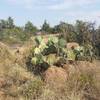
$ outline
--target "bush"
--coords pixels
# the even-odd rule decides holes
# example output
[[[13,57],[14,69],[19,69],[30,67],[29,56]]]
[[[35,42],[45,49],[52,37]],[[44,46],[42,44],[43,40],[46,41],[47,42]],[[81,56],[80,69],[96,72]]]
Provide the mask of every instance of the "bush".
[[[26,99],[31,100],[37,100],[38,96],[40,96],[41,95],[44,84],[42,80],[38,77],[37,78],[33,79],[35,80],[29,81],[23,86],[22,95],[25,96]]]

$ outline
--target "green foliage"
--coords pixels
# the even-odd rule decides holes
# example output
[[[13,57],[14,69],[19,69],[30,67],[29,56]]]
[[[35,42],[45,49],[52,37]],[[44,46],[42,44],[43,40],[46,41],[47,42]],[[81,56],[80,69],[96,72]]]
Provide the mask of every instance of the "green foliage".
[[[95,31],[94,30],[94,24],[96,23],[85,22],[77,20],[76,23],[75,27],[77,35],[77,40],[79,44],[84,44],[82,45],[89,43],[87,44],[92,44],[90,43],[94,41],[90,41],[93,39],[92,36],[93,35]]]
[[[70,60],[75,61],[75,58],[76,56],[73,50],[71,50],[71,49],[67,51],[67,59]]]
[[[51,65],[49,66],[56,64],[61,61],[63,62],[61,63],[66,63],[67,59],[68,61],[83,60],[87,60],[88,57],[91,58],[93,54],[92,53],[92,47],[91,45],[87,45],[86,48],[84,44],[84,46],[80,46],[75,48],[69,48],[71,49],[66,48],[66,40],[65,40],[62,38],[59,39],[58,37],[48,37],[47,41],[45,43],[45,38],[38,36],[40,37],[36,37],[36,39],[35,39],[38,45],[37,44],[33,51],[33,55],[31,61],[33,65],[37,67],[38,65],[42,66],[45,62],[47,65]],[[90,60],[89,58],[88,60]]]
[[[85,59],[84,52],[85,54],[84,47],[82,46],[80,46],[74,49],[74,53],[76,54],[76,58],[74,59],[79,60],[85,60],[84,57]]]
[[[34,55],[36,56],[31,59],[33,60],[31,60],[34,65],[42,64],[44,61],[44,59],[42,55],[40,54],[36,54],[38,55]]]
[[[46,56],[44,57],[46,57],[45,62],[46,62],[50,65],[52,65],[56,63],[57,61],[57,56],[54,54],[50,54]]]
[[[93,49],[92,45],[88,44],[87,44],[85,45],[84,46],[84,53],[85,59],[86,59],[92,62],[92,61],[94,57]]]
[[[34,79],[35,80],[30,81],[27,83],[25,83],[27,84],[23,86],[22,95],[24,95],[26,99],[32,100],[35,99],[40,95],[41,95],[42,91],[42,89],[44,85],[43,81],[39,78],[38,77]]]
[[[52,32],[52,28],[50,26],[47,22],[46,20],[45,20],[42,26],[41,30],[46,33],[51,33]]]
[[[52,36],[48,37],[47,41],[45,43],[45,38],[40,37],[36,37],[36,39],[35,39],[38,44],[34,50],[33,53],[34,57],[33,55],[31,62],[34,64],[32,65],[39,65],[45,63],[49,64],[47,65],[52,65],[56,63],[57,63],[57,62],[61,57],[63,58],[63,54],[61,55],[60,54],[62,53],[60,52],[65,53],[67,53],[65,51],[67,50],[63,51],[65,50],[61,48],[63,47],[61,47],[62,45],[60,44],[62,40],[63,45],[64,47],[65,45],[66,44],[64,40],[62,38],[59,42],[58,37],[50,37]],[[61,52],[60,49],[62,49],[62,50]],[[60,58],[59,56],[61,56]]]
[[[94,56],[98,56],[99,59],[100,53],[100,27],[95,28],[95,23],[80,21],[82,20],[77,20],[75,24],[75,25],[70,24],[65,22],[60,22],[60,24],[53,26],[55,27],[50,27],[50,25],[46,22],[48,21],[44,21],[44,22],[40,30],[38,31],[45,33],[51,34],[54,33],[59,33],[56,35],[59,35],[63,37],[65,39],[60,40],[54,37],[49,38],[49,42],[48,43],[49,49],[53,48],[54,49],[50,51],[54,51],[55,48],[55,51],[59,52],[60,51],[58,48],[62,49],[59,47],[57,46],[61,46],[64,47],[67,40],[67,42],[77,42],[81,45],[83,45],[83,46],[87,44],[92,45],[94,50],[93,51]],[[23,43],[23,42],[28,40],[29,38],[30,40],[30,37],[34,36],[38,30],[36,26],[34,26],[32,22],[28,21],[25,25],[24,27],[20,27],[15,25],[14,22],[13,18],[11,17],[7,17],[9,18],[5,20],[1,19],[0,22],[0,40],[5,42],[8,43]],[[38,40],[37,44],[39,45],[41,41],[42,43],[41,45],[40,48],[41,46],[43,50],[45,47],[44,43],[42,41],[42,39],[37,39]],[[59,44],[56,43],[59,42]],[[42,46],[43,43],[44,46]],[[46,51],[48,51],[47,48]],[[61,50],[61,52],[62,51],[64,50]]]
[[[23,32],[22,29],[21,29],[17,27],[16,28],[10,29],[4,29],[1,33],[0,35],[3,37],[1,38],[3,42],[4,41],[8,43],[20,43],[24,41],[28,40],[29,36],[28,38],[28,35]]]
[[[25,32],[27,32],[31,34],[36,34],[34,33],[38,31],[37,30],[36,26],[34,26],[29,20],[25,25]]]
[[[39,36],[35,38],[36,43],[38,43],[38,45],[41,43],[42,39],[42,38],[43,37]]]
[[[14,28],[14,22],[12,18],[10,16],[7,21],[8,27],[9,28],[11,29]]]
[[[61,33],[61,34],[65,40],[69,42],[76,41],[77,39],[76,38],[76,34],[74,30],[74,26],[70,24],[63,22],[60,23],[60,24],[54,27],[55,28],[55,32],[60,33]]]
[[[0,30],[2,30],[8,27],[6,26],[8,25],[7,22],[7,20],[2,20],[4,19],[0,20]]]
[[[7,20],[2,20],[4,19],[0,20],[0,30],[6,29],[10,29],[14,28],[14,22],[12,18],[10,17],[9,16]]]
[[[26,41],[37,32],[37,28],[30,22],[26,23],[25,28],[23,27],[19,27],[14,24],[14,21],[12,17],[8,17],[8,19],[6,20],[2,20],[4,19],[0,20],[0,40],[4,41],[5,42],[10,44],[19,43],[24,43],[22,42]]]
[[[66,39],[65,41],[62,37],[60,40],[59,38],[58,45],[62,48],[66,47]]]

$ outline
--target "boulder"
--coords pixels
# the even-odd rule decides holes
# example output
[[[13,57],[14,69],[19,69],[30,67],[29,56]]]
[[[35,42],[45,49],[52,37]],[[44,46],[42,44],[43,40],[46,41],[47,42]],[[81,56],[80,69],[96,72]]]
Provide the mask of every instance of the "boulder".
[[[70,49],[73,47],[75,48],[79,47],[79,44],[76,42],[70,42],[68,43],[67,44],[67,48]]]
[[[66,81],[68,77],[68,75],[64,69],[63,68],[52,66],[54,67],[47,68],[49,69],[45,71],[44,75],[44,79],[47,84],[55,86],[60,86],[64,85],[64,84]]]

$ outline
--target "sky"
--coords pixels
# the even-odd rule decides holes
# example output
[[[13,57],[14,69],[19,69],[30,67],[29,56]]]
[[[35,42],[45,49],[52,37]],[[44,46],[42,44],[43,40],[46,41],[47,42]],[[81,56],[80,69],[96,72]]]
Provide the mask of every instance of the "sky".
[[[43,24],[44,20],[47,20],[50,25],[51,23],[51,26],[58,24],[59,24],[60,21],[64,21],[70,23],[75,23],[75,22],[77,19],[85,21],[89,21],[96,22],[99,26],[100,22],[100,0],[0,0],[0,19],[7,19],[10,15],[14,20],[16,25],[22,26],[28,21],[30,21],[35,25],[39,27]]]

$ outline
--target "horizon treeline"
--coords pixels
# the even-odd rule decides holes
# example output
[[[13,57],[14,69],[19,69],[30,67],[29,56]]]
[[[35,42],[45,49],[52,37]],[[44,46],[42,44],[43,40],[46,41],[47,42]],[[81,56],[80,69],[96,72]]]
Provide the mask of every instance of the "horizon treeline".
[[[51,27],[49,23],[45,20],[43,24],[39,30],[31,21],[27,21],[25,25],[23,27],[17,26],[16,26],[12,17],[7,17],[9,18],[5,20],[3,19],[0,20],[0,41],[6,42],[9,43],[21,43],[28,40],[31,37],[35,35],[38,35],[38,33],[42,35],[42,34],[46,35],[44,34],[58,34],[63,36],[67,42],[76,42],[80,44],[81,45],[89,44],[93,46],[97,52],[96,52],[99,56],[100,54],[100,26],[96,27],[95,28],[96,24],[96,23],[81,21],[83,20],[76,20],[75,24],[71,24],[66,22],[62,22],[62,21],[57,25],[56,25],[53,27]]]

